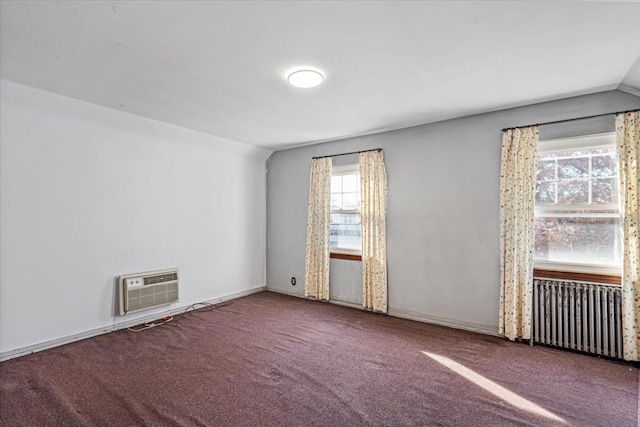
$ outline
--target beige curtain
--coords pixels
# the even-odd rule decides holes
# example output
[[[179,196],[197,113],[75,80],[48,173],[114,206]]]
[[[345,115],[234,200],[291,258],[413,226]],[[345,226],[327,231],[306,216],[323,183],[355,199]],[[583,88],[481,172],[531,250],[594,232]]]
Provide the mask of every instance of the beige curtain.
[[[310,187],[308,213],[305,274],[305,297],[312,297],[322,300],[329,300],[329,277],[330,255],[329,245],[330,221],[330,191],[332,162],[330,156],[325,158],[313,159]]]
[[[535,173],[535,161],[538,138],[538,127],[505,130],[503,134],[500,189],[501,248],[499,322],[499,333],[513,340],[517,338],[529,339],[531,327],[534,231]]]
[[[387,312],[387,266],[386,243],[386,219],[387,177],[382,152],[381,150],[362,152],[359,158],[361,178],[361,212],[362,246],[363,286],[363,307],[385,313]]]
[[[620,188],[620,195],[623,235],[623,271],[622,284],[623,288],[622,299],[623,354],[624,360],[639,361],[640,337],[640,237],[638,229],[640,225],[640,175],[639,171],[640,159],[640,111],[617,114],[616,121],[616,129],[619,154]]]

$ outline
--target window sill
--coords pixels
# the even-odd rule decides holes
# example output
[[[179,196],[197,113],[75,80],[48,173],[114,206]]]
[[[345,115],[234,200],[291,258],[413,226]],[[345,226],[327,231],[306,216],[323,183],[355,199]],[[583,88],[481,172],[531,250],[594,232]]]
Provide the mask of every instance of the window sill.
[[[594,264],[578,263],[560,262],[536,260],[534,262],[534,269],[549,271],[570,272],[608,276],[621,276],[622,266],[608,265]]]
[[[330,254],[330,258],[333,259],[338,259],[356,261],[361,261],[361,255],[359,254],[353,254],[343,253],[331,252]]]
[[[533,276],[539,278],[559,279],[569,281],[580,281],[616,285],[621,286],[621,276],[617,275],[605,274],[587,273],[568,271],[548,270],[544,269],[534,268]]]

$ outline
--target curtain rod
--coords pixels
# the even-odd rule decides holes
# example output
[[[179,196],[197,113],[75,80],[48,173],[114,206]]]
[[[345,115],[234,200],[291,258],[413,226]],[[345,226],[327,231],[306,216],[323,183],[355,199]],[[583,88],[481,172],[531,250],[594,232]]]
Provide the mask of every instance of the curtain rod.
[[[348,155],[374,151],[382,151],[382,148],[375,148],[377,149],[364,150],[338,154],[329,155],[313,157],[313,159],[317,159],[321,158],[332,157]]]
[[[637,109],[633,109],[635,110],[630,110],[614,112],[600,114],[588,116],[567,119],[561,120],[552,121],[521,126],[510,127],[501,129],[503,132],[509,130],[526,127],[556,124],[575,121],[588,119],[607,116],[612,115],[623,114],[631,112],[640,111]]]

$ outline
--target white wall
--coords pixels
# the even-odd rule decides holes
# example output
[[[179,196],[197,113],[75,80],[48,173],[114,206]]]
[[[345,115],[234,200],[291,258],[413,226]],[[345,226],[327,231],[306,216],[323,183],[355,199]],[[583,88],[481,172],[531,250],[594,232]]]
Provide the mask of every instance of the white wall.
[[[304,267],[309,178],[312,157],[383,147],[389,183],[387,229],[389,308],[391,314],[497,334],[499,293],[499,197],[501,128],[631,109],[640,108],[640,98],[620,91],[601,93],[467,117],[400,130],[276,152],[268,161],[267,220],[267,289],[299,295],[304,295]],[[333,259],[331,263],[330,299],[360,305],[362,298],[361,266],[359,262]],[[541,139],[614,130],[614,116],[541,128]],[[289,283],[292,275],[298,279],[295,287]]]
[[[265,284],[265,160],[271,152],[248,145],[219,138],[8,82],[2,80],[0,88],[1,191],[0,228],[0,353],[122,322],[116,314],[116,275],[174,267],[180,268],[181,300],[175,307],[247,290]]]

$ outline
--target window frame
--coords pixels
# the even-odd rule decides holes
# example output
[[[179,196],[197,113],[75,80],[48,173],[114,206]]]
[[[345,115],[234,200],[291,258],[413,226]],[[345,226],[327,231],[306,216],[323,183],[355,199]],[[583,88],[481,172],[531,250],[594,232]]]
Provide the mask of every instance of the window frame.
[[[550,154],[570,151],[617,148],[615,132],[603,133],[556,139],[540,140],[538,143],[536,157],[545,154]],[[579,274],[597,277],[607,277],[614,283],[618,283],[622,272],[622,266],[597,264],[548,261],[542,261],[534,259],[534,273],[539,272],[559,273],[560,277],[564,272],[567,280]],[[620,204],[570,205],[569,209],[566,205],[538,205],[534,204],[534,218],[545,217],[607,217],[611,218],[620,217]],[[580,210],[603,211],[601,212],[567,214],[571,210]],[[593,178],[590,174],[587,178],[590,182]],[[610,212],[614,209],[618,212]]]
[[[361,260],[362,249],[354,249],[338,247],[332,247],[330,244],[330,258],[349,260]],[[336,166],[332,167],[331,177],[356,174],[358,181],[357,185],[360,185],[360,167],[359,163],[354,163]],[[343,209],[335,210],[330,208],[330,214],[361,214],[361,209]],[[361,190],[356,192],[361,196]]]

